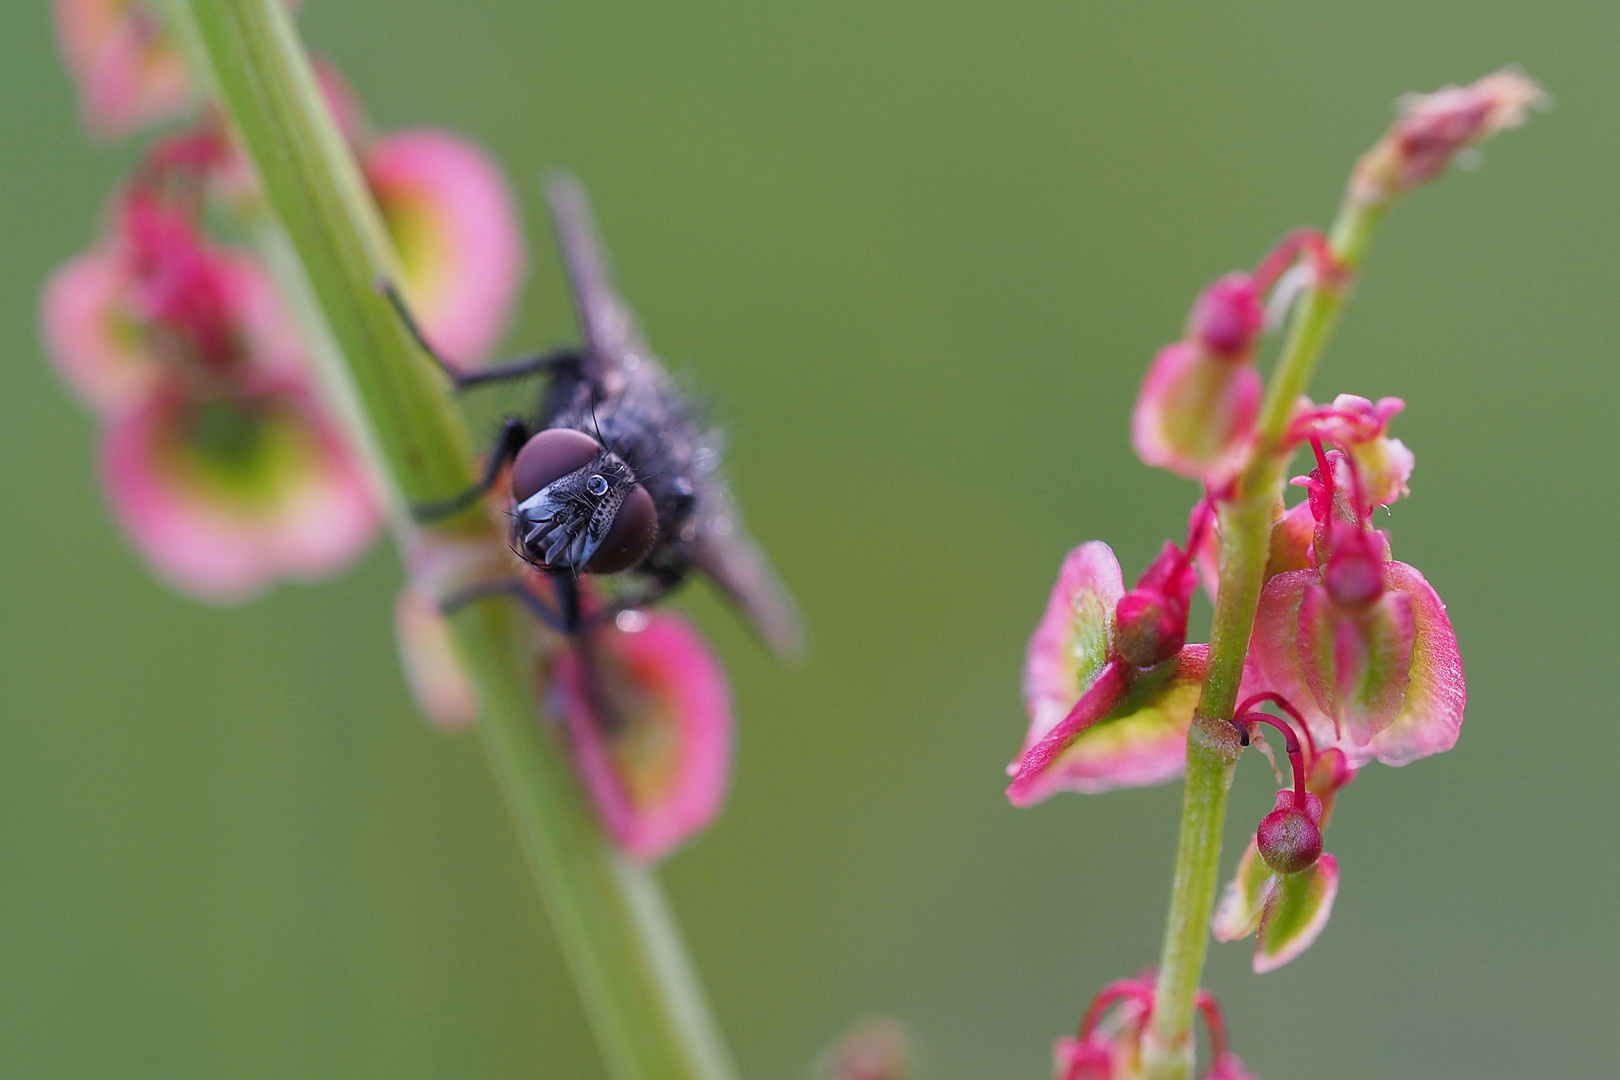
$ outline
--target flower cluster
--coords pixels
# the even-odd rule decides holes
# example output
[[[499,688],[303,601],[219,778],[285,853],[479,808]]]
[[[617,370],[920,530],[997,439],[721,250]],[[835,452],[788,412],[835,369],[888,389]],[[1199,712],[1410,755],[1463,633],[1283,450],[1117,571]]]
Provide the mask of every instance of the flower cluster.
[[[135,547],[164,581],[195,598],[239,602],[281,578],[317,579],[344,567],[369,546],[381,527],[381,493],[315,393],[305,338],[256,252],[221,239],[253,240],[265,213],[251,168],[212,107],[194,103],[189,69],[154,8],[138,0],[55,0],[58,39],[80,90],[84,120],[99,135],[126,134],[142,125],[181,119],[185,126],[150,143],[133,174],[111,198],[103,234],[90,251],[62,266],[47,284],[42,303],[43,335],[60,374],[102,421],[98,472],[113,514]],[[486,354],[501,331],[523,273],[521,235],[506,184],[484,154],[458,137],[428,130],[373,137],[354,96],[328,67],[322,85],[358,157],[400,251],[405,286],[434,339],[470,359]]]
[[[1409,100],[1396,124],[1357,167],[1335,241],[1309,228],[1290,233],[1254,270],[1223,275],[1197,298],[1181,338],[1154,358],[1136,402],[1131,435],[1141,460],[1200,483],[1184,546],[1168,543],[1128,593],[1112,551],[1100,541],[1085,543],[1069,553],[1027,651],[1022,690],[1030,723],[1006,793],[1015,806],[1028,806],[1064,789],[1088,793],[1170,780],[1186,769],[1188,732],[1195,715],[1232,725],[1242,746],[1258,745],[1267,726],[1281,734],[1293,779],[1257,828],[1214,917],[1214,934],[1223,941],[1256,933],[1255,971],[1271,971],[1306,950],[1327,922],[1339,884],[1337,861],[1322,848],[1336,794],[1373,760],[1399,766],[1456,744],[1467,698],[1461,659],[1444,603],[1418,570],[1392,557],[1389,535],[1374,526],[1374,511],[1408,495],[1415,456],[1388,430],[1404,401],[1341,395],[1325,406],[1290,398],[1308,370],[1284,350],[1270,399],[1256,363],[1265,332],[1283,324],[1298,297],[1341,301],[1359,256],[1341,245],[1396,196],[1439,173],[1457,154],[1494,132],[1517,125],[1541,92],[1524,76],[1504,71],[1471,85]],[[1064,1078],[1135,1076],[1140,1035],[1152,1012],[1152,985],[1137,979],[1110,987],[1088,1013],[1078,1039],[1059,1040],[1059,1074]],[[1217,641],[1188,645],[1188,602],[1200,579],[1217,605]],[[1306,497],[1289,509],[1281,497],[1281,480],[1296,451],[1309,448],[1316,468],[1294,481]],[[1241,1075],[1241,1067],[1218,1060],[1211,1075]],[[1309,311],[1297,321],[1294,341],[1309,333]]]
[[[1143,1075],[1142,1039],[1152,1016],[1155,976],[1150,972],[1138,978],[1121,980],[1109,985],[1095,997],[1083,1015],[1076,1037],[1060,1036],[1053,1045],[1054,1071],[1052,1080],[1136,1080]],[[1195,1006],[1204,1019],[1211,1047],[1211,1064],[1201,1080],[1254,1080],[1239,1058],[1231,1051],[1224,1019],[1214,996],[1207,991],[1198,991]]]

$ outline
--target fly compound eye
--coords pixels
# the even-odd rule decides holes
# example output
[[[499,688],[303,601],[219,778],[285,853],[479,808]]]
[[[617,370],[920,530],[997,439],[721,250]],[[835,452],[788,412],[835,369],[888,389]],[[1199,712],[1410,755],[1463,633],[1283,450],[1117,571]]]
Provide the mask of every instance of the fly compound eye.
[[[600,497],[606,493],[609,486],[607,481],[601,474],[593,474],[586,480],[586,488],[592,495]]]
[[[624,499],[607,534],[584,569],[593,573],[608,574],[631,569],[640,563],[652,549],[657,536],[657,514],[652,498],[644,487],[637,484]]]
[[[515,501],[521,503],[555,481],[584,467],[601,452],[601,445],[590,436],[572,429],[555,428],[540,432],[528,440],[516,456],[511,473],[512,493]],[[603,479],[593,475],[592,481]]]

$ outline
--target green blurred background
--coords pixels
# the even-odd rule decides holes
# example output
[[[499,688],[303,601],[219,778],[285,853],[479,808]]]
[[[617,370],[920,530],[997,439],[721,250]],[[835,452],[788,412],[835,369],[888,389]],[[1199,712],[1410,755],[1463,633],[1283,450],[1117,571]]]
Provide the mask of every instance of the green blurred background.
[[[1128,407],[1152,351],[1175,336],[1195,290],[1300,223],[1326,224],[1352,160],[1386,125],[1394,97],[1520,62],[1557,96],[1556,110],[1489,147],[1484,172],[1453,174],[1398,209],[1380,238],[1315,390],[1406,397],[1396,432],[1418,452],[1412,499],[1394,508],[1396,555],[1420,567],[1450,605],[1470,679],[1469,718],[1456,751],[1400,770],[1373,766],[1343,796],[1328,840],[1344,871],[1336,914],[1318,945],[1278,974],[1251,975],[1248,944],[1213,946],[1206,981],[1226,1002],[1237,1049],[1261,1077],[1614,1076],[1617,944],[1615,562],[1620,9],[1594,3],[1122,4],[624,4],[307,0],[304,35],[346,71],[381,126],[448,125],[490,145],[522,194],[533,264],[511,345],[551,343],[574,333],[533,178],[566,163],[588,183],[624,286],[663,356],[711,395],[735,434],[729,468],[753,525],[803,602],[815,639],[810,663],[778,669],[708,596],[686,599],[728,658],[742,727],[734,788],[725,818],[662,873],[745,1075],[793,1078],[854,1017],[884,1011],[914,1026],[929,1078],[1045,1077],[1050,1045],[1099,986],[1156,960],[1180,799],[1175,786],[1009,808],[1000,787],[1025,725],[1016,692],[1022,648],[1066,548],[1106,537],[1132,575],[1184,522],[1191,486],[1140,466],[1127,446]],[[417,717],[398,676],[388,615],[400,572],[386,547],[332,585],[280,588],[244,609],[214,610],[172,596],[150,578],[112,526],[91,474],[92,422],[58,385],[37,344],[36,293],[48,270],[87,245],[135,146],[97,147],[81,134],[41,0],[0,5],[0,333],[11,345],[0,435],[7,526],[0,538],[0,1075],[23,1077],[595,1077],[601,1069],[476,738],[443,738]],[[1228,864],[1274,790],[1263,760],[1244,759],[1227,834]]]

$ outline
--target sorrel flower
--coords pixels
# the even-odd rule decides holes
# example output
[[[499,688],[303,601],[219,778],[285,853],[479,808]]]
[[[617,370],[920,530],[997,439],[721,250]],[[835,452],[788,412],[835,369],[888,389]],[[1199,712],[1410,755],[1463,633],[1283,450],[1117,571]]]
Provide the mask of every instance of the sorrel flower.
[[[1352,198],[1366,205],[1382,205],[1440,174],[1461,151],[1498,132],[1522,125],[1529,108],[1545,104],[1546,96],[1535,82],[1516,70],[1502,70],[1464,87],[1447,87],[1429,94],[1405,98],[1401,117],[1386,136],[1358,162],[1351,185]]]
[[[111,235],[95,249],[60,268],[46,286],[42,303],[43,335],[61,376],[89,405],[103,415],[116,415],[138,405],[161,384],[178,378],[191,383],[229,379],[245,374],[294,378],[303,370],[302,347],[271,283],[251,256],[206,244],[184,213],[138,193],[123,199],[115,211]]]
[[[196,397],[172,383],[159,387],[136,406],[108,421],[98,454],[101,482],[115,518],[154,570],[172,586],[199,599],[220,602],[244,601],[281,577],[311,580],[327,576],[362,553],[376,537],[381,517],[368,479],[335,429],[300,384],[267,380],[245,384],[228,396]]]
[[[842,1036],[817,1064],[815,1075],[821,1080],[903,1080],[911,1074],[913,1057],[910,1038],[905,1028],[892,1019],[877,1017],[860,1022]]]
[[[1190,555],[1170,542],[1127,594],[1119,565],[1108,545],[1094,541],[1074,549],[1065,560],[1044,615],[1029,643],[1024,676],[1024,700],[1031,721],[1019,759],[1010,766],[1009,799],[1017,806],[1029,806],[1062,789],[1093,793],[1120,787],[1160,783],[1179,775],[1184,765],[1186,733],[1204,670],[1205,646],[1185,644],[1188,600],[1197,580]],[[1195,516],[1188,547],[1196,550],[1212,514]]]
[[[390,134],[361,151],[361,165],[401,257],[404,291],[428,338],[441,352],[466,364],[482,358],[497,344],[523,277],[524,259],[521,233],[511,195],[497,167],[480,148],[461,138],[441,131],[417,130]]]
[[[1283,735],[1295,785],[1279,792],[1275,808],[1262,819],[1217,907],[1211,927],[1217,940],[1232,941],[1257,933],[1253,969],[1261,974],[1286,964],[1313,944],[1327,923],[1338,888],[1337,859],[1322,852],[1322,832],[1327,826],[1337,792],[1354,778],[1356,771],[1337,748],[1318,750],[1298,710],[1283,696],[1267,691],[1248,698],[1239,707],[1236,723],[1246,744],[1261,725],[1274,727]],[[1267,702],[1277,705],[1289,718],[1286,722],[1250,709]]]
[[[142,0],[53,0],[53,12],[58,46],[79,88],[81,113],[85,126],[100,136],[122,136],[140,127],[178,115],[189,103],[192,85],[189,70],[153,6]]]
[[[413,584],[407,583],[398,594],[395,610],[396,641],[409,688],[422,711],[435,726],[446,732],[472,726],[478,719],[477,701],[453,649],[447,623],[434,600]]]
[[[581,776],[614,840],[631,857],[648,863],[661,858],[712,822],[722,805],[729,780],[732,738],[730,697],[725,675],[698,632],[676,613],[626,611],[611,625],[579,637],[577,646],[557,657],[554,686],[557,710],[564,718]]]
[[[1150,972],[1139,978],[1122,980],[1109,985],[1091,1002],[1080,1023],[1077,1037],[1060,1036],[1053,1045],[1054,1080],[1134,1080],[1141,1075],[1141,1039],[1153,1011],[1154,975]],[[1207,991],[1198,991],[1195,1006],[1205,1020],[1210,1039],[1212,1063],[1202,1080],[1254,1080],[1230,1048],[1224,1019],[1214,997]]]
[[[1302,254],[1308,255],[1316,275],[1329,278],[1338,272],[1324,238],[1310,229],[1291,233],[1261,264],[1252,275],[1236,271],[1219,279],[1200,295],[1189,316],[1184,339],[1161,350],[1149,370],[1137,399],[1132,426],[1133,445],[1144,462],[1220,487],[1229,482],[1245,462],[1262,392],[1261,378],[1253,365],[1255,346],[1266,320],[1262,299]]]
[[[1307,481],[1315,530],[1312,568],[1279,573],[1265,584],[1256,621],[1246,688],[1274,690],[1297,704],[1319,746],[1337,746],[1357,768],[1374,757],[1396,765],[1452,747],[1461,731],[1466,692],[1459,652],[1443,603],[1417,570],[1390,559],[1386,535],[1371,528],[1355,462],[1336,452],[1319,456],[1321,463]],[[1341,473],[1349,476],[1353,498],[1344,499],[1344,485],[1332,479]]]

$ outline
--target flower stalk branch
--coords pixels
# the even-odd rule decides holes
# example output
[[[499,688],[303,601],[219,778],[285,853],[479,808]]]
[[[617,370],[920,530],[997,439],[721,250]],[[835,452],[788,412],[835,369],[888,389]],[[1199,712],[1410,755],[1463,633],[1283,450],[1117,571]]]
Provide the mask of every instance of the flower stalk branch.
[[[1295,401],[1303,393],[1347,301],[1350,282],[1388,205],[1347,198],[1329,235],[1337,274],[1319,276],[1300,300],[1260,411],[1253,456],[1238,480],[1234,497],[1222,503],[1218,590],[1205,679],[1187,742],[1187,772],[1170,907],[1151,1023],[1144,1039],[1144,1064],[1151,1080],[1186,1080],[1192,1068],[1192,1023],[1214,906],[1227,799],[1241,745],[1230,720],[1237,701],[1269,553],[1270,530],[1282,496],[1285,468],[1292,451],[1284,439]]]
[[[316,351],[318,361],[341,361],[341,369],[322,372],[326,384],[338,387],[339,411],[362,424],[353,437],[369,448],[396,503],[396,527],[407,550],[425,541],[503,547],[492,524],[473,512],[422,537],[397,513],[399,499],[422,503],[447,498],[471,485],[471,439],[444,385],[372,283],[380,276],[398,279],[398,266],[381,219],[348,148],[322,101],[307,57],[280,0],[191,0],[173,5],[182,38],[190,39],[258,174],[266,197],[296,256],[300,274],[337,349]],[[648,871],[618,854],[584,793],[555,725],[543,724],[532,679],[533,645],[509,601],[493,600],[468,606],[451,620],[452,638],[481,705],[480,729],[612,1076],[624,1079],[729,1080],[733,1070],[657,885]]]

